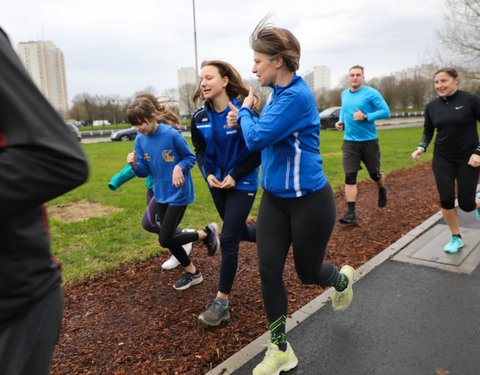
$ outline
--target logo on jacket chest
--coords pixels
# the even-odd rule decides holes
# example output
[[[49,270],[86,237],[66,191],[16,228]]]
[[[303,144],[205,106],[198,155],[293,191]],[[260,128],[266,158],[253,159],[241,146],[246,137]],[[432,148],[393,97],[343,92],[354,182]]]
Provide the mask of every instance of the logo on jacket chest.
[[[163,159],[167,162],[173,162],[175,160],[175,156],[171,155],[172,151],[173,150],[163,150],[162,155]]]

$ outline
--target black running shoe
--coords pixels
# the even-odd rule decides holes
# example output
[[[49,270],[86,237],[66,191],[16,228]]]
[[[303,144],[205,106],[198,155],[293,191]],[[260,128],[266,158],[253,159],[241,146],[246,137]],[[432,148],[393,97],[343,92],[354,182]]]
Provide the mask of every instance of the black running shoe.
[[[351,213],[347,213],[345,216],[339,219],[339,222],[343,224],[351,224],[355,225],[358,224],[358,220],[355,214]]]
[[[177,290],[184,290],[188,288],[193,285],[200,284],[203,280],[203,278],[201,273],[198,269],[197,272],[194,274],[191,273],[186,271],[182,273],[182,277],[174,283],[173,287]]]
[[[378,207],[382,208],[386,206],[387,202],[387,188],[385,187],[379,189],[378,202]]]
[[[208,256],[212,256],[216,254],[220,246],[219,231],[218,226],[216,223],[212,223],[207,226],[210,230],[210,234],[203,240],[204,243],[207,248],[208,254]]]

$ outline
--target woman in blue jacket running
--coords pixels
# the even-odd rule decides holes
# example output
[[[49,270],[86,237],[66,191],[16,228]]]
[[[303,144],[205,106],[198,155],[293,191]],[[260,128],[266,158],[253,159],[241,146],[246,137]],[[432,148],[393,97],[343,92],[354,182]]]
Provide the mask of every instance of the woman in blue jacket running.
[[[203,240],[207,247],[209,255],[214,255],[219,247],[218,228],[215,223],[210,224],[203,229],[195,232],[185,232],[177,233],[176,230],[185,212],[187,206],[194,202],[193,182],[190,173],[191,168],[195,165],[195,158],[188,144],[179,132],[169,124],[176,119],[175,115],[157,101],[152,102],[150,98],[138,97],[128,106],[127,115],[129,121],[139,133],[135,141],[134,152],[128,154],[127,162],[132,168],[136,176],[143,177],[152,176],[154,194],[156,205],[156,215],[160,223],[159,242],[161,246],[169,249],[185,269],[181,278],[174,283],[173,287],[178,290],[184,290],[203,281],[202,275],[192,262],[182,246],[187,243],[198,240]]]
[[[202,101],[203,105],[194,114],[191,123],[192,141],[199,167],[207,183],[215,205],[223,223],[220,239],[222,258],[217,295],[198,319],[207,325],[216,326],[230,317],[228,306],[229,302],[228,298],[232,288],[237,268],[240,241],[256,242],[256,228],[245,223],[253,204],[258,186],[258,176],[260,160],[260,153],[250,151],[246,146],[240,129],[227,127],[227,115],[230,110],[229,104],[240,108],[241,102],[249,93],[248,89],[243,83],[238,72],[228,63],[221,61],[207,61],[202,64],[200,84],[193,98],[194,102]]]
[[[303,283],[325,286],[333,286],[336,290],[331,303],[335,311],[343,310],[351,304],[354,269],[345,265],[339,272],[331,263],[324,261],[327,244],[334,226],[336,212],[333,192],[323,172],[319,146],[320,121],[313,94],[303,79],[295,74],[299,66],[300,44],[290,31],[268,25],[266,17],[256,27],[250,38],[250,43],[254,53],[254,64],[252,72],[256,75],[261,86],[270,86],[273,90],[258,119],[250,109],[254,103],[253,88],[239,111],[231,105],[232,112],[228,116],[230,126],[240,125],[247,147],[253,151],[261,151],[261,162],[262,166],[261,185],[264,190],[259,209],[257,224],[257,241],[262,292],[271,336],[271,340],[264,359],[253,371],[254,375],[276,374],[295,367],[298,361],[285,336],[285,329],[288,299],[282,277],[288,251],[292,244],[296,270]]]

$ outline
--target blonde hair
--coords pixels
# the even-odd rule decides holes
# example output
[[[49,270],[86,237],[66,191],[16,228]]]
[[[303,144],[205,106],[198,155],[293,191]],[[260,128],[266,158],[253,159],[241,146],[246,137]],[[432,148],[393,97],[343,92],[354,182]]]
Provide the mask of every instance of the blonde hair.
[[[294,35],[287,29],[275,27],[268,22],[270,14],[262,19],[258,25],[255,28],[250,37],[250,44],[252,49],[257,52],[267,55],[271,61],[272,60],[281,56],[287,69],[291,72],[295,72],[298,70],[301,51],[300,43]]]
[[[154,114],[156,121],[170,125],[175,125],[179,123],[179,120],[176,114],[170,110],[163,104],[151,93],[144,93],[137,96],[129,105],[127,109],[127,117],[129,122],[133,125],[138,125],[150,119]]]

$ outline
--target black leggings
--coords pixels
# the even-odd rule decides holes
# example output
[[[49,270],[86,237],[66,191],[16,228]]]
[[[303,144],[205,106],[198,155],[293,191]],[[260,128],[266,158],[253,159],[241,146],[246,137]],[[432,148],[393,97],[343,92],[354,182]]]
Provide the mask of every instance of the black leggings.
[[[211,188],[210,191],[217,210],[223,221],[223,224],[220,239],[222,261],[220,269],[220,274],[218,290],[225,294],[230,294],[236,273],[238,264],[239,242],[242,241],[256,242],[256,227],[246,224],[247,218],[255,199],[256,191],[250,191],[234,189],[225,189]]]
[[[183,217],[187,206],[173,206],[168,204],[164,204],[156,202],[156,214],[160,223],[159,242],[162,247],[168,248],[181,264],[184,267],[189,266],[191,262],[189,257],[182,246],[184,244],[198,240],[198,232],[182,232],[178,233],[176,229]]]
[[[262,194],[257,223],[257,245],[263,298],[268,320],[272,322],[287,313],[288,300],[283,280],[284,267],[290,245],[293,244],[293,251],[295,266],[298,275],[303,283],[325,286],[335,270],[331,263],[324,261],[326,247],[335,223],[336,209],[334,197],[331,187],[328,183],[322,190],[297,198],[280,198],[266,191]]]
[[[432,165],[437,187],[439,194],[441,207],[444,209],[451,209],[455,208],[455,180],[457,181],[458,195],[458,203],[460,208],[467,212],[473,211],[476,207],[475,197],[479,174],[479,167],[475,168],[465,163],[450,161],[440,156],[434,155]]]

